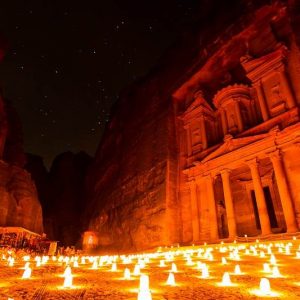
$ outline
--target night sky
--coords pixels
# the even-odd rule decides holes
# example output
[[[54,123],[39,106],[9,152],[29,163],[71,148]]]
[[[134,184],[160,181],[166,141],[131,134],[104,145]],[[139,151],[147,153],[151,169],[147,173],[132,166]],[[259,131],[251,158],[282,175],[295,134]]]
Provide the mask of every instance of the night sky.
[[[212,13],[214,1],[208,0],[166,0],[144,1],[140,0],[74,1],[47,1],[12,0],[0,2],[0,31],[9,41],[9,49],[4,60],[0,66],[0,83],[5,97],[12,101],[21,118],[24,134],[25,151],[43,156],[48,166],[56,155],[69,150],[76,152],[83,150],[93,155],[100,140],[104,128],[109,119],[110,107],[116,100],[120,91],[138,78],[146,74],[156,63],[159,58],[181,33]]]

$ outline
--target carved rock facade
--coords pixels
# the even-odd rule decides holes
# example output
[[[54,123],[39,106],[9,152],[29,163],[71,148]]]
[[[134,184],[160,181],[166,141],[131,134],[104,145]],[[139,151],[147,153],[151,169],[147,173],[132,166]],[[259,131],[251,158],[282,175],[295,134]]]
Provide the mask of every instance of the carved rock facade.
[[[246,235],[253,236],[281,232],[296,232],[300,225],[300,198],[298,181],[300,176],[300,133],[299,111],[300,99],[300,57],[296,39],[288,9],[283,2],[272,5],[265,5],[244,16],[226,31],[220,31],[218,38],[189,59],[183,55],[181,61],[175,55],[165,63],[165,68],[137,87],[132,88],[121,99],[97,152],[96,160],[88,179],[91,201],[87,214],[89,221],[89,230],[98,233],[99,244],[104,246],[140,249],[165,244],[209,241]]]

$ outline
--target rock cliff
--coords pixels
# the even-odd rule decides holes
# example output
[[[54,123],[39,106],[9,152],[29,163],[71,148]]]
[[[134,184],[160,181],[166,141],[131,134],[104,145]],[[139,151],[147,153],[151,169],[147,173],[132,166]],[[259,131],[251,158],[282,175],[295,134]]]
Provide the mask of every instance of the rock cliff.
[[[284,11],[278,4],[262,6],[268,1],[242,1],[221,11],[216,7],[215,19],[199,22],[200,26],[187,35],[171,50],[162,59],[158,67],[147,76],[124,91],[112,112],[112,116],[97,151],[96,156],[87,178],[87,185],[89,193],[89,204],[85,214],[86,230],[98,233],[99,246],[117,249],[143,249],[182,241],[182,213],[178,197],[180,181],[179,175],[180,157],[176,127],[177,121],[175,117],[182,106],[188,105],[192,100],[185,97],[193,93],[189,89],[197,89],[202,84],[207,96],[234,80],[238,82],[245,77],[239,67],[241,56],[247,55],[249,40],[251,44],[251,52],[256,53],[262,49],[267,50],[265,46],[273,42],[266,39],[265,30],[270,30],[269,22],[274,22],[273,26],[277,26],[275,17],[270,21],[271,17]],[[177,99],[172,93],[193,74],[196,74],[181,92]],[[185,101],[178,101],[184,93]],[[195,71],[201,69],[200,77]],[[238,34],[243,30],[243,34]]]
[[[22,127],[18,116],[9,101],[4,100],[0,96],[0,114],[1,118],[0,127],[0,152],[1,156],[0,165],[0,203],[0,226],[17,226],[22,227],[38,233],[43,233],[43,224],[42,211],[36,189],[35,184],[30,175],[24,168],[25,160],[25,155],[23,150]]]
[[[22,126],[18,115],[10,101],[4,98],[1,91],[0,96],[0,226],[14,226],[23,227],[37,233],[43,233],[43,221],[41,205],[39,201],[35,184],[30,175],[24,168],[25,160],[25,156],[23,148],[23,139]],[[0,61],[2,61],[9,46],[7,39],[0,34]]]
[[[27,155],[28,160],[26,168],[31,174],[35,181],[40,199],[42,204],[44,215],[44,224],[45,232],[49,238],[60,241],[65,245],[75,245],[80,240],[82,229],[81,215],[86,205],[85,188],[85,179],[86,173],[92,158],[84,152],[80,152],[76,154],[68,151],[57,156],[54,160],[49,172],[47,170],[44,165],[41,157],[30,154]]]

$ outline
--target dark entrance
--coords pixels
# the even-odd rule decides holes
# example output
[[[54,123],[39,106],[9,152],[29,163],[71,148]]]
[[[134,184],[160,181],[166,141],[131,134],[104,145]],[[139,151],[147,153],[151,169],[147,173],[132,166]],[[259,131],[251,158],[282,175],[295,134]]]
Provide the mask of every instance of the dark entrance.
[[[254,190],[251,190],[251,196],[252,202],[255,218],[256,228],[259,230],[261,230],[261,225],[260,223],[258,210],[255,194]]]
[[[263,187],[264,194],[266,202],[267,209],[270,222],[271,228],[278,228],[278,224],[272,199],[269,187],[267,186],[265,187]],[[255,194],[254,190],[251,190],[251,195],[254,213],[255,216],[256,228],[260,230],[261,229],[261,225],[260,223],[258,209]]]

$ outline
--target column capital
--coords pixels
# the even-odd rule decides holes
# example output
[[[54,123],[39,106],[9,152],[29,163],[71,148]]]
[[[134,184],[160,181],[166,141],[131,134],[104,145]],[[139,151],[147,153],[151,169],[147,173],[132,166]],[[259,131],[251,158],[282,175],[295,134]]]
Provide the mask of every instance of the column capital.
[[[188,190],[192,193],[196,192],[197,186],[196,182],[194,181],[196,180],[192,180],[188,182]]]
[[[188,181],[188,185],[191,187],[195,185],[196,183],[195,179],[193,177],[192,179]]]
[[[258,167],[259,163],[258,158],[256,157],[253,158],[245,161],[245,162],[250,168],[257,167]]]
[[[221,176],[227,175],[231,175],[229,174],[233,171],[231,169],[225,168],[220,171]]]
[[[203,176],[206,180],[212,180],[214,182],[216,180],[217,176],[216,174],[210,173],[204,173]]]
[[[266,153],[268,157],[269,157],[271,161],[281,160],[282,158],[282,152],[278,149],[277,149],[274,151]]]

